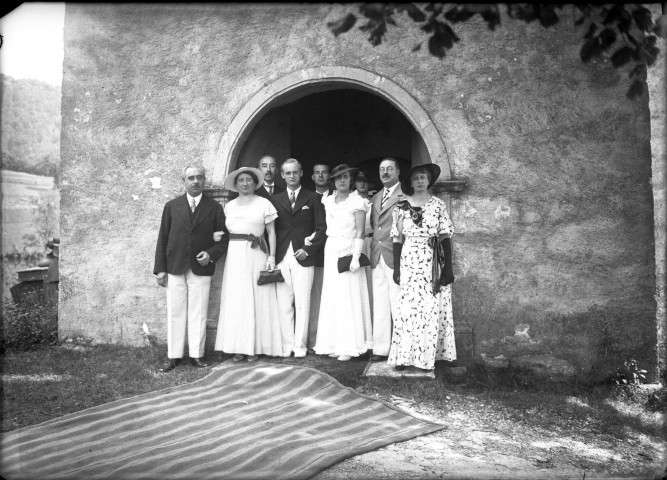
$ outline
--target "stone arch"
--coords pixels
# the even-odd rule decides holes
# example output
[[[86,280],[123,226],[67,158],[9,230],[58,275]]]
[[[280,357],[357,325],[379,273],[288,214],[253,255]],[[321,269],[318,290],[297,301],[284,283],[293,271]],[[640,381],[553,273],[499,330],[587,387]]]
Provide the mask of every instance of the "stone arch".
[[[402,113],[414,127],[422,139],[432,162],[437,164],[442,170],[438,181],[443,182],[451,179],[450,163],[445,144],[440,134],[424,109],[408,92],[390,79],[363,69],[343,66],[320,66],[297,71],[286,75],[265,86],[251,97],[238,112],[223,135],[217,151],[217,161],[214,167],[212,179],[214,185],[221,185],[227,173],[234,168],[233,162],[248,135],[262,115],[275,106],[293,101],[316,91],[320,91],[330,88],[354,88],[375,94],[387,101]]]

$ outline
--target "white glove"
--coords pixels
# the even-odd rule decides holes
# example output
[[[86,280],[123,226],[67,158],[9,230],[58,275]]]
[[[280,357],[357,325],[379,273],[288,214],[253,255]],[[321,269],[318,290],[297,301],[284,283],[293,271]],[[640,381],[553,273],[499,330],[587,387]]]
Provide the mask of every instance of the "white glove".
[[[355,239],[354,244],[352,258],[350,265],[350,272],[355,272],[360,269],[359,259],[364,243],[364,239]]]
[[[266,269],[266,270],[271,271],[275,269],[275,256],[270,256],[267,258]]]

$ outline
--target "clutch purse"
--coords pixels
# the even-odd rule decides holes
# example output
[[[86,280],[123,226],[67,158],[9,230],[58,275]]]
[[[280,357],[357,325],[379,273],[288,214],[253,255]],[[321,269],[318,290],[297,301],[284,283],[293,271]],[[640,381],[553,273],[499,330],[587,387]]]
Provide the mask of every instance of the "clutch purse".
[[[341,257],[338,258],[337,265],[339,273],[342,273],[350,270],[350,266],[352,258],[352,254]],[[370,260],[366,255],[362,253],[359,258],[360,267],[370,266]]]
[[[260,271],[259,277],[257,281],[258,285],[270,284],[271,283],[284,282],[284,279],[279,269],[275,269],[271,271],[266,270],[264,271]]]

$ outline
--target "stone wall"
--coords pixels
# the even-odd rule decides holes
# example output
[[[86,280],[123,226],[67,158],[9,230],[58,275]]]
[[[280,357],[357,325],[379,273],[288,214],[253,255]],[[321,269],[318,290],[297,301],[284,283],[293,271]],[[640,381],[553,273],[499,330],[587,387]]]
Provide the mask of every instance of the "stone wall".
[[[442,61],[429,56],[425,49],[412,53],[412,46],[424,38],[403,18],[405,28],[391,29],[386,42],[374,48],[357,29],[335,39],[325,23],[340,17],[350,5],[203,4],[199,5],[67,4],[65,24],[65,53],[62,109],[61,336],[82,335],[97,342],[142,343],[142,323],[164,340],[166,311],[164,291],[155,285],[152,269],[156,233],[163,203],[181,192],[180,169],[185,161],[200,160],[213,172],[220,163],[220,143],[236,114],[260,88],[289,74],[319,66],[345,66],[369,71],[394,81],[424,108],[446,145],[452,178],[466,180],[467,190],[451,195],[456,283],[453,288],[454,316],[473,329],[478,358],[491,341],[514,335],[516,324],[528,324],[532,337],[547,343],[554,358],[567,360],[577,372],[590,370],[592,365],[610,365],[628,353],[644,364],[656,365],[656,323],[653,194],[651,184],[650,114],[647,97],[634,101],[626,100],[627,73],[599,60],[584,64],[578,58],[581,34],[567,16],[555,29],[506,19],[493,33],[480,21],[471,21],[456,30],[461,40]]]

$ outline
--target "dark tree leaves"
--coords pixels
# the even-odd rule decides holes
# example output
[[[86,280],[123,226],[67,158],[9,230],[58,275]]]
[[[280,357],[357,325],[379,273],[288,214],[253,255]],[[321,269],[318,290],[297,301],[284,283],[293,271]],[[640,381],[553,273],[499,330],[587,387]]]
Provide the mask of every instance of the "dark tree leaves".
[[[452,48],[454,43],[460,40],[456,35],[449,25],[441,22],[434,22],[432,29],[434,33],[429,39],[428,43],[429,51],[431,54],[439,58],[443,58],[445,56],[446,50]]]
[[[644,82],[647,78],[647,72],[646,65],[644,64],[638,64],[631,70],[629,74],[629,78],[636,77],[640,80],[644,80]]]
[[[626,98],[633,100],[642,95],[644,91],[646,82],[638,79],[633,81],[626,94]]]
[[[628,46],[625,46],[620,48],[612,55],[610,59],[614,67],[619,67],[627,63],[632,60],[636,50]]]
[[[640,7],[632,12],[632,17],[634,18],[635,22],[640,30],[647,31],[651,30],[653,23],[650,11],[644,7]]]
[[[537,14],[541,25],[546,28],[556,25],[559,21],[559,18],[552,5],[536,5]]]
[[[410,3],[411,4],[397,4],[396,9],[398,11],[405,11],[413,21],[420,23],[426,20],[426,16],[424,12],[420,8],[415,5]]]
[[[327,23],[327,27],[331,30],[335,37],[350,30],[354,26],[356,22],[356,16],[349,12],[346,16],[336,21],[331,22]]]

